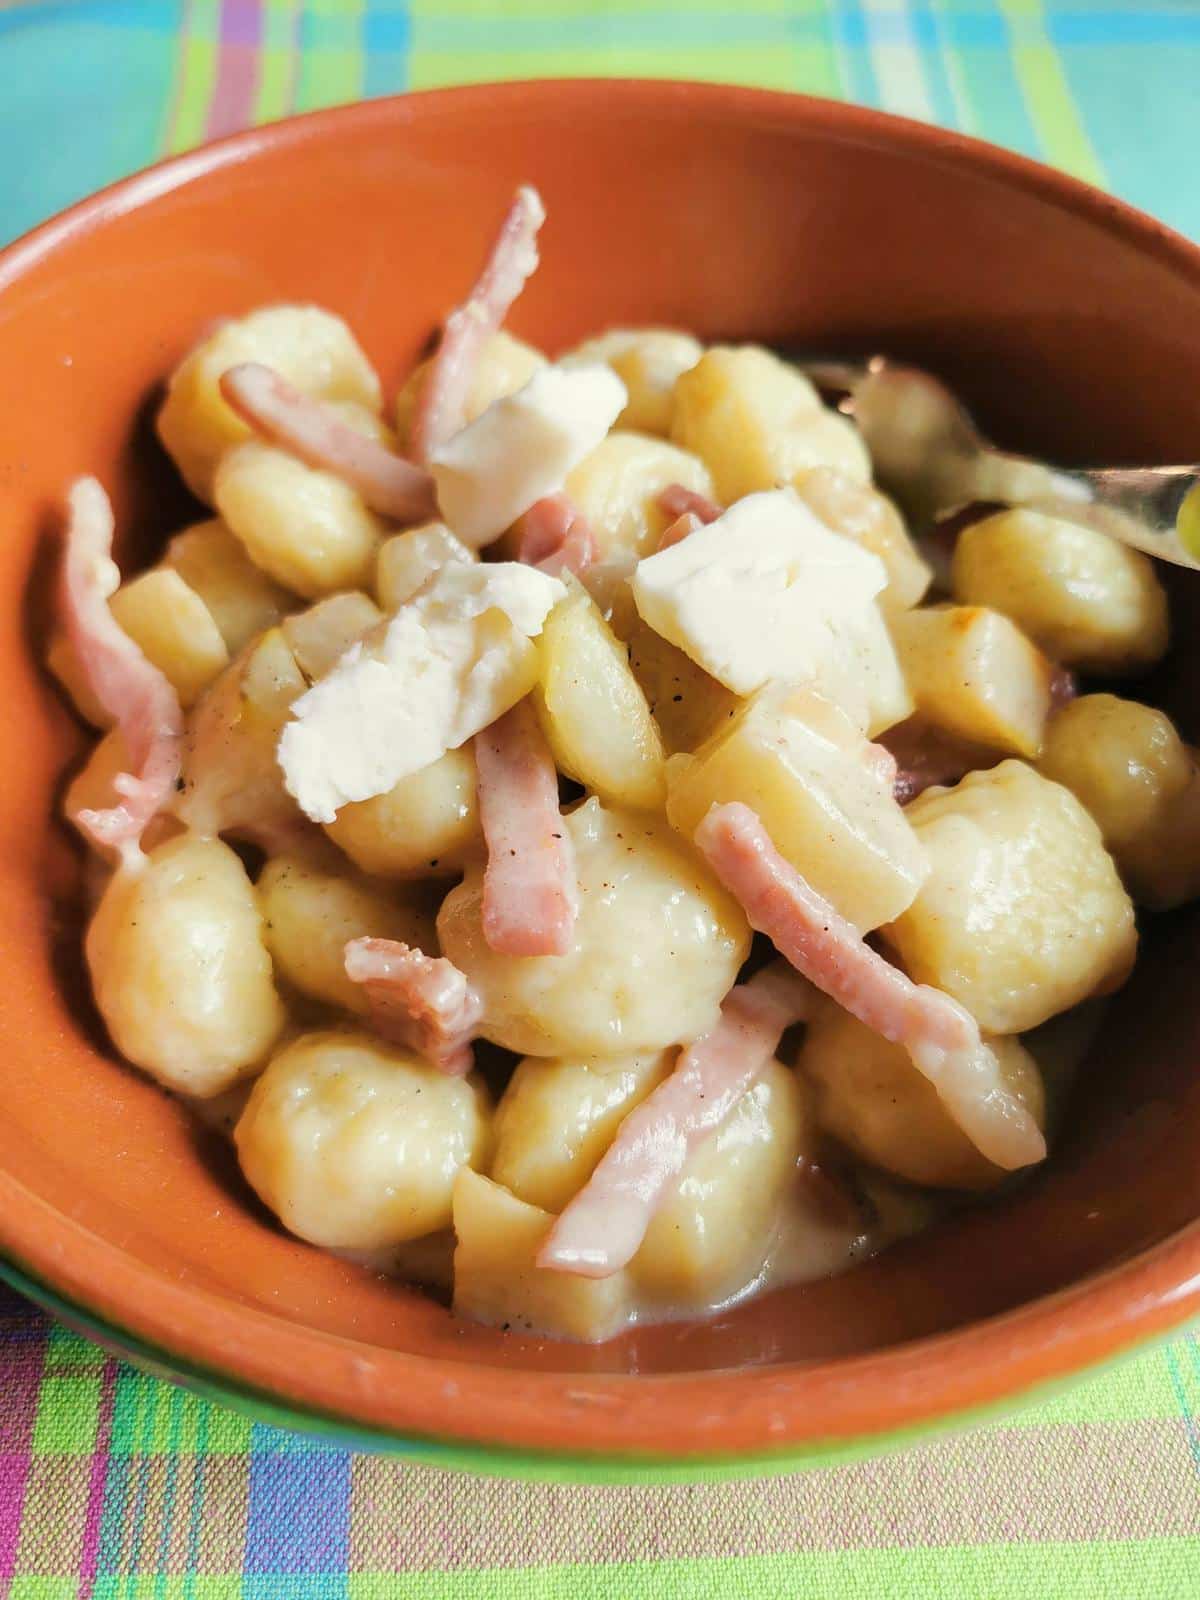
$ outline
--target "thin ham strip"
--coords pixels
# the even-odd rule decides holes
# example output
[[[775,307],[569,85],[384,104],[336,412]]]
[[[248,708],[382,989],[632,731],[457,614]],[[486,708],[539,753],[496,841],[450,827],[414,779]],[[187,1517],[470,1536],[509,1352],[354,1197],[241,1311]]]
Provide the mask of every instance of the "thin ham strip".
[[[695,515],[703,526],[720,519],[722,508],[708,497],[675,482],[662,490],[658,496],[658,505],[667,516],[677,519],[688,513]]]
[[[805,1017],[812,988],[779,961],[729,992],[714,1029],[683,1050],[671,1075],[622,1122],[614,1140],[587,1183],[562,1212],[539,1251],[537,1266],[587,1277],[606,1277],[626,1266],[640,1246],[657,1210],[668,1197],[693,1151],[719,1128],[773,1058],[785,1028]]]
[[[371,509],[396,522],[411,524],[430,519],[437,511],[431,475],[358,431],[320,401],[304,394],[271,367],[250,361],[225,370],[220,379],[220,392],[232,408],[263,438],[313,467],[331,472],[353,487]]]
[[[522,701],[475,738],[479,810],[488,853],[483,890],[482,925],[486,944],[499,953],[521,957],[566,954],[573,942],[578,893],[573,854],[559,807],[557,772],[531,703]]]
[[[546,216],[540,197],[532,187],[520,187],[506,216],[485,267],[466,302],[448,316],[438,350],[426,370],[411,432],[413,454],[422,464],[464,425],[467,400],[481,353],[488,339],[499,329],[526,282],[538,266],[537,235]]]
[[[559,493],[538,500],[519,520],[518,560],[557,577],[565,570],[580,574],[596,560],[595,540],[587,520],[567,494]]]
[[[102,486],[92,477],[76,481],[69,495],[70,516],[61,577],[61,606],[64,625],[92,694],[119,728],[133,771],[117,775],[113,785],[120,799],[110,810],[82,810],[74,820],[99,845],[117,850],[123,866],[136,866],[143,858],[140,840],[146,827],[174,793],[181,766],[181,745],[184,721],[175,689],[114,620],[107,601],[119,584],[119,574],[111,558],[114,523],[112,507]]]
[[[663,532],[657,547],[658,551],[667,549],[683,540],[705,524],[695,512],[688,511],[676,517]]]
[[[481,999],[461,971],[445,958],[430,958],[419,950],[389,939],[364,937],[347,942],[344,953],[344,969],[352,982],[364,985],[373,1026],[383,1037],[416,1051],[447,1075],[464,1076],[474,1064],[471,1044],[484,1011]]]
[[[1033,1117],[1000,1080],[995,1054],[982,1042],[975,1019],[951,997],[931,986],[917,985],[865,944],[858,932],[779,854],[757,815],[741,802],[714,806],[696,831],[695,841],[726,888],[741,902],[752,926],[767,935],[791,965],[873,1031],[907,1049],[918,1069],[930,1080],[953,1118],[986,1157],[1002,1168],[1012,1169],[1041,1160],[1046,1152],[1044,1139]]]

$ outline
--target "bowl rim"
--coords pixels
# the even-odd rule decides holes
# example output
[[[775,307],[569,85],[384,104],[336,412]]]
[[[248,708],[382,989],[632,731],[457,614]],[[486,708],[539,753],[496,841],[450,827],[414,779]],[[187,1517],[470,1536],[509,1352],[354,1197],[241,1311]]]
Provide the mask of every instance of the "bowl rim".
[[[1200,1220],[1114,1267],[994,1317],[878,1351],[803,1363],[676,1374],[541,1372],[429,1357],[354,1342],[167,1278],[55,1209],[5,1171],[0,1171],[0,1253],[60,1302],[222,1386],[352,1430],[457,1447],[475,1466],[509,1452],[597,1461],[730,1461],[789,1457],[914,1429],[1027,1394],[1168,1331],[1200,1311]],[[658,79],[565,78],[437,89],[322,110],[241,132],[149,167],[73,205],[0,251],[0,292],[56,249],[134,209],[263,150],[335,138],[341,126],[392,128],[423,116],[477,107],[494,113],[513,101],[563,107],[700,109],[735,125],[764,119],[842,141],[890,144],[929,161],[969,169],[1082,217],[1200,283],[1200,248],[1164,224],[1067,174],[965,135],[866,108],[779,91]]]

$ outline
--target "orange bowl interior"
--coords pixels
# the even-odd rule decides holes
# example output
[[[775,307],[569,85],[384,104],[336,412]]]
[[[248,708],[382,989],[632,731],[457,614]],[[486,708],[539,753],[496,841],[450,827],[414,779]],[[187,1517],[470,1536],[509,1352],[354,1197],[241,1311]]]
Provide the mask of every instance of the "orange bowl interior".
[[[37,670],[65,486],[79,473],[96,472],[115,497],[124,558],[138,562],[195,512],[152,439],[150,420],[161,379],[209,319],[276,300],[314,301],[342,312],[393,387],[476,270],[490,230],[517,181],[535,181],[549,206],[542,268],[514,314],[513,329],[552,351],[606,324],[654,322],[835,352],[881,348],[937,368],[1003,442],[1069,461],[1194,460],[1200,435],[1200,251],[1071,181],[946,134],[836,105],[713,87],[589,83],[472,89],[372,104],[246,135],[101,195],[0,257],[0,557],[1,784],[0,1248],[68,1297],[182,1359],[314,1410],[385,1429],[543,1450],[686,1456],[801,1448],[814,1441],[873,1435],[1025,1390],[1172,1323],[1200,1305],[1200,1111],[1192,916],[1159,919],[1078,1086],[1067,1134],[1045,1171],[1004,1203],[966,1215],[838,1279],[783,1291],[707,1322],[640,1330],[600,1348],[577,1348],[460,1324],[435,1302],[287,1239],[250,1199],[229,1156],[165,1095],[113,1057],[87,999],[80,958],[79,852],[53,818],[64,771],[82,746],[80,732]],[[1195,579],[1176,584],[1176,651],[1163,678],[1170,703],[1196,736]]]

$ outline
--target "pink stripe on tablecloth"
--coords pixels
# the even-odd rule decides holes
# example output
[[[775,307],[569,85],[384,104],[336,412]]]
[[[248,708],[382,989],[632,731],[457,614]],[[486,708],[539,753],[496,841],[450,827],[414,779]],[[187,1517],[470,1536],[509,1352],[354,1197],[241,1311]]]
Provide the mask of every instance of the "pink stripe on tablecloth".
[[[78,1592],[81,1600],[86,1600],[92,1593],[96,1577],[109,1459],[109,1449],[114,1411],[118,1371],[118,1362],[110,1356],[105,1362],[102,1372],[96,1431],[93,1447],[84,1530],[79,1567],[80,1586]]]
[[[35,1342],[6,1351],[3,1392],[0,1396],[0,1591],[5,1592],[15,1573],[21,1534],[26,1489],[32,1461],[32,1442],[48,1341],[44,1335]]]
[[[206,123],[206,135],[211,138],[240,130],[251,122],[258,80],[262,34],[262,0],[222,0],[216,80]]]

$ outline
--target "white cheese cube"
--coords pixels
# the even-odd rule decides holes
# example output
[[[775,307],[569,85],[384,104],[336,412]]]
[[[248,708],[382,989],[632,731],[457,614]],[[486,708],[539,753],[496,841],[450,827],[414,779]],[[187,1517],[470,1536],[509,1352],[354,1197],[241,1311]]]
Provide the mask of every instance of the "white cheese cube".
[[[494,401],[477,419],[454,435],[430,460],[439,506],[444,522],[466,544],[476,549],[494,540],[538,499],[561,490],[568,473],[598,446],[624,408],[627,397],[625,386],[607,366],[597,365],[570,369],[550,366],[539,371],[518,391]]]
[[[829,530],[789,489],[750,494],[713,522],[673,546],[641,561],[631,581],[635,604],[646,623],[733,692],[746,696],[772,680],[822,681],[842,653],[838,635],[858,629],[888,580],[880,558]]]
[[[427,590],[344,656],[330,672],[295,702],[279,742],[278,757],[288,791],[313,821],[332,823],[340,806],[386,793],[402,778],[424,768],[483,729],[528,693],[537,677],[537,654],[529,640],[540,631],[548,611],[567,592],[560,581],[516,562],[476,566],[456,562],[439,574]]]

